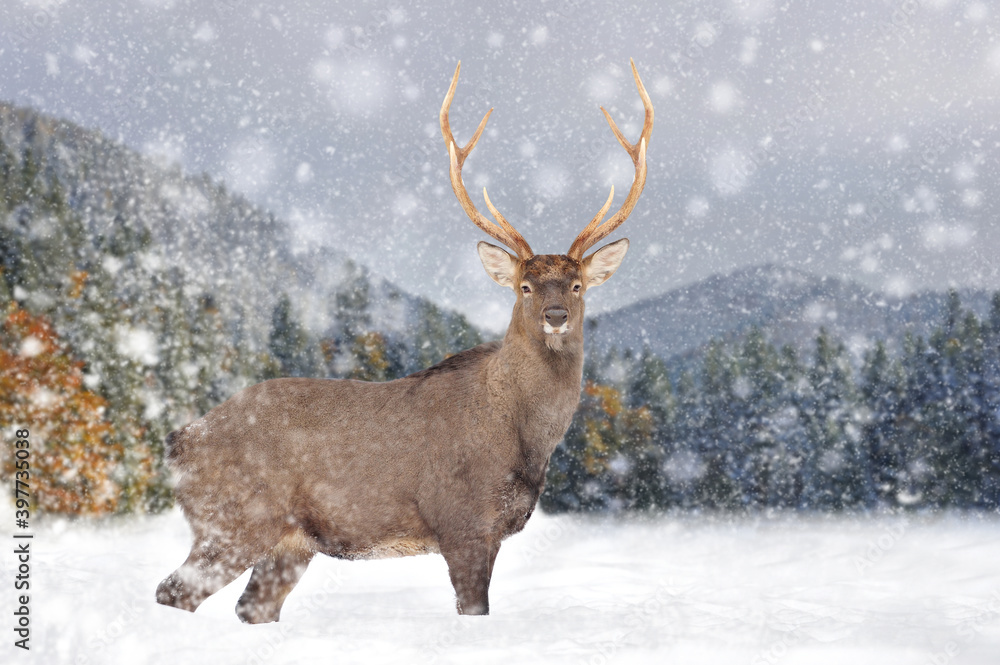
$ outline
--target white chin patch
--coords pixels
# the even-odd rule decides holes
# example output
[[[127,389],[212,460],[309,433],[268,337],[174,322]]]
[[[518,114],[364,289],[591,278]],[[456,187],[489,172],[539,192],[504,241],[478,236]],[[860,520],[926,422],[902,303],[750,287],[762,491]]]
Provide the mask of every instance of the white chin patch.
[[[543,331],[547,334],[554,334],[559,335],[567,333],[569,329],[568,323],[564,324],[557,328],[552,326],[547,322],[543,324]]]

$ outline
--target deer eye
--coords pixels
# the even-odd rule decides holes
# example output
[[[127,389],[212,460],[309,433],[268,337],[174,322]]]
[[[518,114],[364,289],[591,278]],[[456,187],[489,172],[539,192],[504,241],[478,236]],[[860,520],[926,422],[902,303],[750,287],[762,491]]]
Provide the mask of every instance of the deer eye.
[[[523,294],[527,295],[531,293],[531,287],[527,284],[522,284],[521,286],[521,290]]]
[[[581,291],[582,285],[579,283],[575,283],[577,284],[574,284],[572,289],[574,293],[578,293]]]

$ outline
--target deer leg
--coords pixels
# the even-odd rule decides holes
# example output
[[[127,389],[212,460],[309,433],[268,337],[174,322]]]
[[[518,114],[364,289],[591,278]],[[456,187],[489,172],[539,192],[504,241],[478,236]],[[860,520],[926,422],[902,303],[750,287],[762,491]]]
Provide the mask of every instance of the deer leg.
[[[283,549],[279,545],[266,558],[255,564],[251,578],[236,606],[237,616],[245,623],[265,623],[278,621],[284,600],[300,580],[313,556],[313,552],[306,552]]]
[[[446,545],[442,543],[441,552],[448,564],[450,578],[456,593],[458,613],[468,615],[489,615],[489,604],[488,593],[494,562],[499,549],[499,544],[494,544],[491,538],[483,537],[474,539],[466,539]]]
[[[156,593],[156,599],[158,603],[194,612],[204,600],[237,578],[253,563],[253,557],[236,548],[222,546],[210,541],[202,540],[195,543],[185,563],[159,584]]]

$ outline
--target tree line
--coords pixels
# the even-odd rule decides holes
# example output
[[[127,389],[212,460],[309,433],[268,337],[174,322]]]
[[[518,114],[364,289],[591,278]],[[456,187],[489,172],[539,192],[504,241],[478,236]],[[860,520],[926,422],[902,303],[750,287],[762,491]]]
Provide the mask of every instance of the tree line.
[[[862,352],[850,352],[843,342],[820,329],[810,355],[802,359],[790,345],[778,349],[754,329],[740,343],[711,342],[691,368],[674,377],[666,363],[648,350],[638,355],[614,352],[588,361],[581,408],[552,459],[542,506],[551,511],[605,511],[637,509],[706,509],[719,510],[792,509],[834,511],[949,508],[987,510],[1000,509],[1000,293],[994,294],[991,311],[985,320],[963,309],[958,293],[951,292],[945,318],[927,339],[917,336],[877,342]]]

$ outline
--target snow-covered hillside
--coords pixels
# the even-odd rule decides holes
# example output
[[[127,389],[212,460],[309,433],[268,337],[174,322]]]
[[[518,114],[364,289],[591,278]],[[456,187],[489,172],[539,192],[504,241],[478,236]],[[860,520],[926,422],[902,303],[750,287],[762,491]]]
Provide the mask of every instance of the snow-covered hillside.
[[[286,603],[281,623],[256,626],[241,625],[232,611],[248,574],[207,601],[195,615],[154,604],[155,585],[186,557],[189,532],[178,511],[163,516],[96,527],[57,521],[39,528],[33,540],[31,653],[3,645],[3,662],[124,664],[167,663],[515,663],[827,663],[925,665],[930,663],[995,664],[1000,644],[1000,519],[964,516],[888,517],[861,519],[785,516],[764,520],[720,521],[694,516],[623,521],[537,515],[523,532],[506,542],[495,566],[489,617],[457,617],[444,559],[435,556],[353,563],[318,556]],[[11,579],[12,548],[3,548],[4,579]],[[11,617],[12,590],[2,593],[3,616]]]

